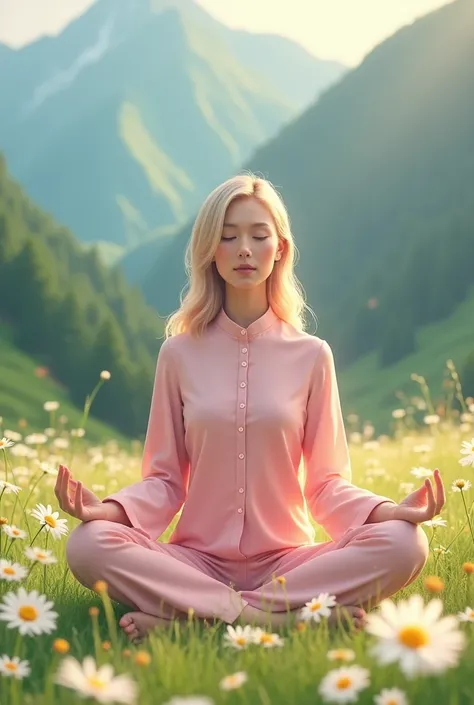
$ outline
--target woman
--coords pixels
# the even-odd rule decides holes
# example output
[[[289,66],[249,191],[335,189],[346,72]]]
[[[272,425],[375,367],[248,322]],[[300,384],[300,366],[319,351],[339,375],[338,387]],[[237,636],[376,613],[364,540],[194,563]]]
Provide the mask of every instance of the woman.
[[[332,353],[328,343],[303,331],[302,314],[305,306],[294,270],[295,247],[285,206],[269,182],[251,175],[239,175],[218,186],[207,198],[197,216],[187,254],[189,289],[178,311],[167,321],[167,337],[160,350],[143,458],[142,480],[100,500],[61,466],[55,491],[62,509],[82,521],[69,536],[66,555],[72,572],[86,587],[105,579],[112,598],[134,608],[119,621],[131,641],[139,642],[150,628],[186,616],[191,607],[196,617],[278,626],[319,593],[335,594],[338,606],[358,629],[364,624],[365,611],[417,578],[429,553],[425,534],[418,524],[435,516],[444,504],[444,487],[438,471],[434,475],[436,492],[429,479],[400,504],[353,485]],[[326,530],[332,540],[316,543],[309,514]],[[168,543],[156,541],[181,509],[179,521]]]

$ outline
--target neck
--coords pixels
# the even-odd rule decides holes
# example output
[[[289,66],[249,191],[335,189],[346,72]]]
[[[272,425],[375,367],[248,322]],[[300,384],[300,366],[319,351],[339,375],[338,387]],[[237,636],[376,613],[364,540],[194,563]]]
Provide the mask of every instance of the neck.
[[[269,306],[268,300],[265,289],[246,291],[230,289],[230,287],[226,290],[224,308],[225,312],[229,318],[242,327],[247,327],[256,320],[265,314]]]

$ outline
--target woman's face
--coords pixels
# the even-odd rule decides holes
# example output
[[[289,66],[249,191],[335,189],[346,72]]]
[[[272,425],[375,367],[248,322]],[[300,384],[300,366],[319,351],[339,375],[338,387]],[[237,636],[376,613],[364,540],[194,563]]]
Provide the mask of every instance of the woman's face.
[[[215,261],[218,272],[227,284],[238,289],[247,289],[259,286],[267,280],[273,269],[276,260],[280,259],[283,249],[282,244],[278,237],[275,224],[272,216],[268,209],[254,196],[237,198],[229,205],[225,217],[221,240],[215,253]]]

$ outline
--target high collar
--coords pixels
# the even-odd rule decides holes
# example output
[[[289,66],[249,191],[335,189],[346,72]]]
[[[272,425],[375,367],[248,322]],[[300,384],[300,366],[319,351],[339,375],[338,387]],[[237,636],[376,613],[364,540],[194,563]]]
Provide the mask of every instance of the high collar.
[[[249,340],[259,335],[272,326],[279,319],[270,305],[265,313],[245,328],[239,325],[228,317],[223,307],[216,318],[216,322],[219,327],[234,338],[240,340]]]

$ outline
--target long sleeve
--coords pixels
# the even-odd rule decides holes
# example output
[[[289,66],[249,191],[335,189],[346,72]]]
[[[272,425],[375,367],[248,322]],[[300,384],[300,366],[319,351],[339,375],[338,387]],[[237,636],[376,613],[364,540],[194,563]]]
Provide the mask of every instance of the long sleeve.
[[[351,482],[351,467],[342,413],[332,350],[326,341],[323,341],[315,362],[308,401],[303,447],[303,454],[305,474],[304,495],[310,511],[315,521],[322,526],[333,540],[337,540],[349,529],[363,525],[374,508],[383,502],[394,502],[388,498],[377,495],[367,490],[354,486]]]
[[[172,350],[172,339],[168,339],[162,344],[158,357],[149,418],[142,460],[142,481],[125,487],[102,501],[116,501],[123,507],[133,527],[140,529],[154,540],[160,537],[182,506],[186,498],[189,476],[189,461],[185,447],[182,402],[176,367],[176,359]]]

